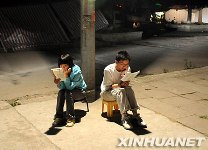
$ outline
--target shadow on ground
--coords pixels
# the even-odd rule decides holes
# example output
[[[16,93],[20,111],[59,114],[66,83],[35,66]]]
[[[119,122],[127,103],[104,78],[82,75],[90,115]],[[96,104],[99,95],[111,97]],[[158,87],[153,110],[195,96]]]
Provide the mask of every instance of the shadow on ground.
[[[107,112],[101,114],[102,117],[106,118],[109,122],[113,122],[121,126],[122,126],[121,123],[121,118],[120,111],[118,110],[114,110],[113,112],[113,116],[111,117],[107,117]],[[139,135],[144,135],[152,133],[148,130],[144,128],[138,126],[136,122],[136,120],[132,119],[131,122],[133,126],[133,129],[128,131],[132,131],[134,134]],[[130,116],[131,118],[131,115]]]
[[[59,133],[62,129],[58,127],[62,127],[66,125],[66,119],[64,122],[57,126],[53,126],[49,127],[49,128],[45,133],[45,134],[50,135],[55,135]],[[78,109],[75,109],[75,114],[76,118],[75,119],[75,123],[80,123],[81,121],[81,117],[82,119],[85,115],[86,117],[86,111]]]

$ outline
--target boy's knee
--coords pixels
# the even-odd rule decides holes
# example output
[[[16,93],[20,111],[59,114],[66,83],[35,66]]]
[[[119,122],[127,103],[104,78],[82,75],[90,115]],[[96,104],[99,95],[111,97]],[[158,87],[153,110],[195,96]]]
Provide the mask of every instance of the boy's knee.
[[[64,94],[65,92],[65,90],[63,88],[62,90],[59,90],[58,94],[61,95],[59,94]]]
[[[120,88],[118,92],[121,94],[122,92],[122,94],[126,94],[126,92],[125,88]]]

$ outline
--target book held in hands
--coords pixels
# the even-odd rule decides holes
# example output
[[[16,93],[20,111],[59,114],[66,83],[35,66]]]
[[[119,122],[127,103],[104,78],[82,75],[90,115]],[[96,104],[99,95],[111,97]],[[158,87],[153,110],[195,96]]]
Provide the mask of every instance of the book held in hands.
[[[123,81],[130,81],[138,76],[140,72],[140,69],[139,71],[131,73],[132,72],[128,72],[120,79]]]
[[[66,77],[64,75],[63,69],[61,68],[53,68],[51,69],[57,80],[58,79],[60,78],[61,80],[62,81],[66,79]]]

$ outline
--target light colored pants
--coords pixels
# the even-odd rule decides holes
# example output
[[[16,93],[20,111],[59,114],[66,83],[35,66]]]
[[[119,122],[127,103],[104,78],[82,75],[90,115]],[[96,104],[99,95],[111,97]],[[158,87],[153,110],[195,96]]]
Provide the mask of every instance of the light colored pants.
[[[139,107],[136,100],[134,92],[130,86],[128,86],[124,88],[117,88],[102,92],[100,93],[102,94],[100,94],[103,99],[107,101],[114,101],[116,100],[120,109],[121,114],[123,114],[127,112],[128,110],[132,110],[131,111],[139,109]]]

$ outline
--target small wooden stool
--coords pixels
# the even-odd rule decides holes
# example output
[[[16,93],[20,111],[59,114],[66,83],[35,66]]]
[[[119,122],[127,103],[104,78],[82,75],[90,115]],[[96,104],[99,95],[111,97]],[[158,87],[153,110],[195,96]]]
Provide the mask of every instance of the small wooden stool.
[[[102,100],[102,114],[104,111],[104,103],[107,107],[107,117],[112,117],[113,115],[113,106],[115,110],[118,110],[118,105],[116,101],[105,101],[103,98]]]

